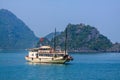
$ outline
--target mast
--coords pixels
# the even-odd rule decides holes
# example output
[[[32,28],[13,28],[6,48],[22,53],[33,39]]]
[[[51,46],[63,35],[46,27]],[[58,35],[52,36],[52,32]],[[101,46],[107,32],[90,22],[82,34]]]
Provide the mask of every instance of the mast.
[[[56,29],[55,27],[54,39],[54,51],[56,51],[56,37],[55,39],[56,35]]]
[[[65,56],[67,53],[67,29],[66,27],[65,34]]]

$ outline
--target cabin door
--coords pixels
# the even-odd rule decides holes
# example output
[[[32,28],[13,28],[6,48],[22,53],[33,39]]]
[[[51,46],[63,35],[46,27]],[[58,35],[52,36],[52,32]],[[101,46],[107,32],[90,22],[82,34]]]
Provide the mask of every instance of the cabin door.
[[[38,54],[36,54],[36,58],[38,58]]]

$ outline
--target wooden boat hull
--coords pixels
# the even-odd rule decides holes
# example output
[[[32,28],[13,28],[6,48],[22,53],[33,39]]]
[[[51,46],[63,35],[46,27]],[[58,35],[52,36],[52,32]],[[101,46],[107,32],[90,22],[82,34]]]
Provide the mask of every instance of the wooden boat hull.
[[[51,63],[60,64],[64,64],[65,62],[69,62],[71,60],[60,58],[31,58],[26,56],[25,58],[28,62],[39,63]]]

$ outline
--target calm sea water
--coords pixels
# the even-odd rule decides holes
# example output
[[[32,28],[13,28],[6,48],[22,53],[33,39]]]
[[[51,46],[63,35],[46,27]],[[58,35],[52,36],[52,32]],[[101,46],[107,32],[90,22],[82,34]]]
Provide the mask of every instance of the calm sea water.
[[[5,51],[0,51],[0,80],[120,80],[120,53],[90,53],[73,53],[69,54],[72,55],[74,59],[72,62],[65,64],[35,64],[27,63],[24,58],[25,55],[27,55],[27,51],[21,50],[3,50]]]

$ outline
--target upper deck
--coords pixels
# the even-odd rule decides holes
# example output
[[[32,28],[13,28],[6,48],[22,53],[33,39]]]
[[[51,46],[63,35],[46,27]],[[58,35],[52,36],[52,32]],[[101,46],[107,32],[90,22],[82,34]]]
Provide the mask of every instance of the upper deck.
[[[38,48],[33,48],[28,50],[31,52],[36,52],[40,54],[44,54],[42,53],[47,54],[65,54],[65,51],[60,50],[62,49],[54,50],[52,47],[48,46],[42,46]]]

